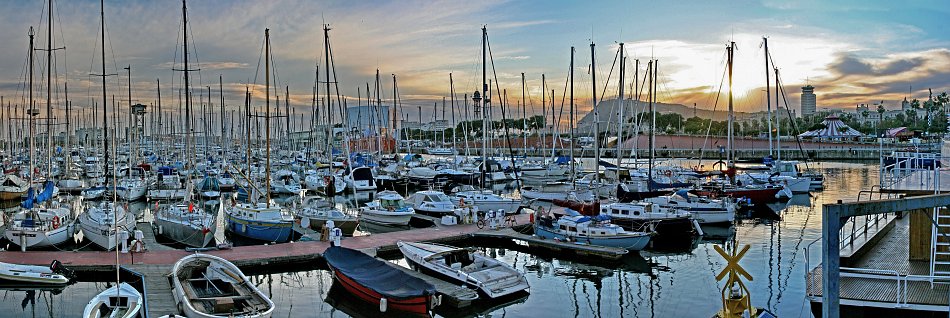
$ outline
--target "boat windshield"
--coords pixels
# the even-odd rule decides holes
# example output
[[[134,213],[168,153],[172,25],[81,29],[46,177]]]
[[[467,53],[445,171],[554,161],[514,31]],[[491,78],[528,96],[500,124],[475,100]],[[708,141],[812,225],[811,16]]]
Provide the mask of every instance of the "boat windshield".
[[[440,193],[436,194],[433,194],[427,195],[428,199],[428,201],[433,202],[451,202],[451,200],[447,195]]]
[[[399,209],[404,207],[405,205],[403,201],[401,200],[395,200],[381,199],[380,202],[380,206],[385,209]]]

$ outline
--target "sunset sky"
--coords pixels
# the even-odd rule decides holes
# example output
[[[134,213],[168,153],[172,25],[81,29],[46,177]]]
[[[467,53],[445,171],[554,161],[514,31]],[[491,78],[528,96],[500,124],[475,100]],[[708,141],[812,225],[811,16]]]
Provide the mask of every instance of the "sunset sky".
[[[590,42],[596,43],[597,95],[601,95],[619,43],[625,42],[629,79],[633,78],[634,59],[641,59],[640,78],[648,58],[660,59],[659,101],[712,108],[725,68],[725,48],[730,40],[737,42],[735,77],[738,111],[764,110],[762,88],[765,83],[762,36],[768,37],[770,50],[781,73],[791,107],[797,111],[800,86],[806,83],[816,86],[819,108],[846,108],[882,100],[892,109],[906,96],[925,99],[927,87],[937,93],[950,90],[950,7],[943,1],[390,1],[227,1],[206,0],[189,2],[189,44],[195,69],[193,91],[202,94],[212,85],[216,103],[218,76],[223,76],[228,108],[242,107],[245,84],[264,84],[262,53],[264,29],[270,27],[278,87],[289,86],[292,104],[298,114],[309,111],[316,64],[324,71],[323,23],[330,24],[331,45],[341,92],[355,101],[358,86],[364,98],[367,81],[372,89],[376,68],[381,72],[384,101],[392,98],[392,74],[396,74],[406,116],[415,119],[419,105],[426,114],[449,93],[449,73],[453,73],[457,96],[475,91],[480,83],[481,25],[487,25],[496,76],[514,106],[521,98],[520,73],[526,73],[529,104],[539,108],[542,73],[560,105],[565,85],[571,45],[576,47],[575,98],[584,109],[590,109]],[[127,98],[127,65],[132,67],[133,99],[146,105],[156,102],[156,79],[161,80],[163,105],[176,105],[181,81],[181,41],[181,1],[105,1],[107,72],[121,75],[109,78],[108,91],[124,102]],[[54,47],[67,47],[55,55],[58,90],[67,80],[73,104],[82,108],[102,99],[100,81],[88,74],[100,72],[99,1],[54,1]],[[9,101],[24,102],[29,26],[36,28],[36,47],[45,49],[47,39],[45,1],[0,1],[3,17],[0,21],[0,71],[0,93]],[[36,51],[36,83],[45,83],[46,52]],[[608,97],[617,95],[616,69],[605,89]],[[45,103],[45,87],[37,84],[36,99]],[[263,103],[263,93],[254,95],[256,105]]]

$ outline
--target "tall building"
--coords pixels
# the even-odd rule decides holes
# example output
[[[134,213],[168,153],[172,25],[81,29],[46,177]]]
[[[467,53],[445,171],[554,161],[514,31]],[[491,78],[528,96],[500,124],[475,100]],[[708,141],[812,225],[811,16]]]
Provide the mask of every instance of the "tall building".
[[[814,93],[814,87],[810,85],[807,85],[802,88],[800,112],[802,117],[813,115],[816,111],[816,96]]]

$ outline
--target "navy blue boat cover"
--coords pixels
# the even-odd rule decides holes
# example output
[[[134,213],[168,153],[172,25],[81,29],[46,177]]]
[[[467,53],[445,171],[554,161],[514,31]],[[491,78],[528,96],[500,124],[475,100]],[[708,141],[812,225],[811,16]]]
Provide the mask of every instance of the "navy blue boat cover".
[[[346,276],[360,284],[382,295],[392,298],[409,298],[436,294],[436,290],[434,286],[423,280],[409,275],[398,269],[394,268],[384,262],[359,251],[343,247],[331,246],[325,252],[323,256],[329,265]]]

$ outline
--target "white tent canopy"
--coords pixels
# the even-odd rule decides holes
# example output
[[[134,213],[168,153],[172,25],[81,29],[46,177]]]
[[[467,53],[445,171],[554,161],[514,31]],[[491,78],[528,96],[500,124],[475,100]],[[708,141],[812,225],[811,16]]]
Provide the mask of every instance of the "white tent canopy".
[[[824,119],[823,123],[825,127],[821,129],[808,131],[799,135],[799,137],[805,138],[824,139],[851,139],[863,137],[864,134],[850,127],[840,120],[840,118],[834,115],[830,115]]]

